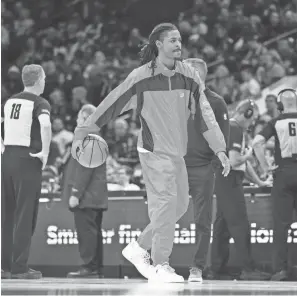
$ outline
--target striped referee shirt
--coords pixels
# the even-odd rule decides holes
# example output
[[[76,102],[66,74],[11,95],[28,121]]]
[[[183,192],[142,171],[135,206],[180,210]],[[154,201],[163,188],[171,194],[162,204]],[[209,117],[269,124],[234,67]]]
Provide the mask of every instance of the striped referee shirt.
[[[38,119],[39,115],[44,114],[50,115],[51,108],[49,103],[44,98],[28,92],[22,92],[12,96],[2,106],[2,118],[4,118],[4,146],[12,146],[27,147],[30,152],[37,152],[41,151],[42,147],[40,128],[40,124]]]
[[[285,113],[280,115],[276,118],[270,121],[266,127],[259,134],[264,137],[266,141],[274,136],[275,138],[275,161],[276,165],[279,165],[283,159],[293,159],[297,160],[297,113]]]

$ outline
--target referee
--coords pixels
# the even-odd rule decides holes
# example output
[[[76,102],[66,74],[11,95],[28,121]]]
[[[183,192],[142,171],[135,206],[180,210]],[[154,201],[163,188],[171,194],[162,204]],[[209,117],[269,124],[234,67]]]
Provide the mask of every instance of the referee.
[[[240,280],[263,280],[267,279],[271,276],[255,269],[251,254],[250,229],[243,188],[243,180],[245,176],[248,179],[259,186],[270,186],[269,182],[261,181],[255,172],[250,162],[253,158],[253,151],[251,148],[247,149],[245,141],[245,132],[253,123],[255,119],[256,106],[253,100],[246,100],[239,103],[236,109],[234,116],[230,120],[230,135],[228,149],[228,154],[231,165],[231,170],[229,175],[225,178],[220,174],[216,174],[215,188],[217,209],[215,221],[213,227],[213,241],[211,247],[211,264],[208,279],[216,279],[218,275],[224,271],[229,258],[229,241],[232,236],[239,264],[241,268]]]
[[[47,101],[39,96],[43,93],[45,84],[45,73],[41,66],[32,64],[25,66],[22,71],[22,79],[24,86],[24,91],[9,98],[5,103],[2,109],[2,121],[4,121],[4,135],[1,176],[2,182],[2,191],[1,198],[3,211],[2,212],[2,250],[2,270],[1,274],[2,278],[30,279],[39,279],[43,275],[38,271],[32,270],[27,265],[30,251],[31,239],[35,229],[39,204],[39,199],[41,191],[41,184],[42,170],[45,166],[47,161],[51,139],[50,105]]]
[[[220,165],[218,160],[209,146],[201,131],[201,124],[190,117],[188,121],[188,145],[185,160],[187,168],[189,184],[189,189],[193,202],[194,217],[196,228],[197,250],[190,271],[189,282],[202,282],[202,272],[205,267],[210,241],[211,233],[212,206],[215,178],[214,167]],[[229,140],[229,120],[227,106],[223,98],[206,87],[205,94],[215,115],[216,119],[223,134],[226,144]],[[194,67],[203,81],[205,81],[208,71],[206,63],[201,59],[187,59],[184,62],[189,64]],[[227,161],[227,156],[224,154]]]
[[[274,177],[274,182],[272,191],[274,230],[273,228],[274,238],[274,244],[273,267],[275,273],[270,280],[278,281],[287,279],[288,275],[288,247],[287,242],[288,232],[293,216],[293,209],[297,210],[297,94],[295,89],[284,89],[278,94],[279,108],[282,114],[270,121],[266,127],[255,138],[253,142],[255,153],[265,173],[274,168],[269,168],[264,153],[265,148],[264,144],[272,137],[275,137],[275,164],[277,165]]]

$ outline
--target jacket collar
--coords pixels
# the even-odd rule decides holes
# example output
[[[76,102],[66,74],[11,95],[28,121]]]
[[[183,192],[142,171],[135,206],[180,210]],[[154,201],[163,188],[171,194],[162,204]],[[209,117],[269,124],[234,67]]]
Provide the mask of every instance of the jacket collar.
[[[173,77],[171,76],[175,75],[177,67],[178,67],[178,63],[176,60],[175,64],[175,68],[172,70],[168,69],[160,60],[161,59],[157,58],[156,61],[155,75],[162,74],[165,76],[169,77]]]

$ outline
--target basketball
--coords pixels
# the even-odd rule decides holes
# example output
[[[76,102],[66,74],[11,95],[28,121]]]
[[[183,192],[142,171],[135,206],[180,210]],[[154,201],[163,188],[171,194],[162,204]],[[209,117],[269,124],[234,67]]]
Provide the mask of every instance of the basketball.
[[[82,149],[77,148],[76,153],[76,158],[79,163],[83,166],[89,168],[93,168],[97,167],[101,165],[105,162],[109,152],[107,143],[106,143],[104,139],[99,136],[95,134],[89,134],[83,141],[82,145]]]

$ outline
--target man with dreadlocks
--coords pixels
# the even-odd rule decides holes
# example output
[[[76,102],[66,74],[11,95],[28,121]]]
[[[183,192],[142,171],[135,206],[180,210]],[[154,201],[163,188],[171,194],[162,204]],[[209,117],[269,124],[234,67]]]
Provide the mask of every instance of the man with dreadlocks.
[[[136,241],[131,242],[123,251],[123,256],[133,264],[143,276],[151,280],[158,280],[162,282],[184,282],[183,277],[176,274],[174,270],[169,266],[169,258],[171,254],[174,240],[175,224],[187,210],[189,201],[189,193],[187,172],[184,159],[187,149],[187,123],[190,113],[194,116],[199,116],[201,123],[201,129],[212,150],[218,155],[224,166],[228,166],[225,155],[226,145],[223,135],[215,119],[214,114],[204,94],[205,87],[199,76],[192,67],[179,61],[181,54],[181,35],[174,25],[166,23],[156,26],[149,37],[149,42],[141,52],[142,66],[132,71],[123,83],[111,92],[97,108],[95,112],[84,124],[75,130],[75,139],[73,143],[72,152],[75,158],[78,150],[82,148],[82,141],[90,133],[96,131],[108,122],[127,110],[135,108],[140,118],[142,126],[138,139],[138,147],[148,199],[148,211],[150,223]],[[150,256],[146,250],[150,250],[154,266],[150,266]],[[228,169],[223,173],[228,174]]]

